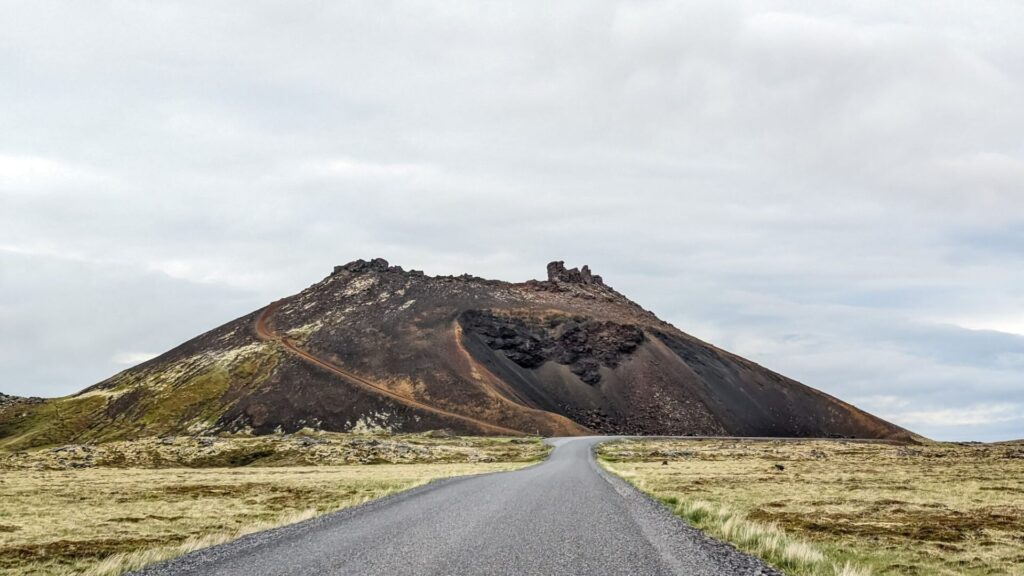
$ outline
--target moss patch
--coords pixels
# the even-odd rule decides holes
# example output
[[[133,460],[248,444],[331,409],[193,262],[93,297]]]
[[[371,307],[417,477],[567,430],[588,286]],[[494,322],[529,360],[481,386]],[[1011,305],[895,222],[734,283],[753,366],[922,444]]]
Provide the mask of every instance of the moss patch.
[[[121,373],[107,381],[102,388],[95,388],[77,396],[50,400],[37,404],[15,404],[0,408],[0,449],[17,450],[79,442],[102,442],[131,439],[156,435],[194,433],[214,431],[218,420],[238,397],[233,391],[257,386],[269,377],[278,364],[279,356],[273,347],[254,343],[243,346],[180,359],[168,364],[142,367]]]
[[[219,366],[213,368],[146,400],[143,406],[144,412],[138,417],[138,421],[144,424],[151,430],[163,433],[182,428],[196,422],[212,424],[220,414],[222,407],[220,400],[230,387],[230,379],[228,370]]]
[[[0,448],[17,449],[34,446],[46,446],[67,443],[95,428],[102,420],[106,399],[100,396],[86,396],[54,399],[40,404],[11,407],[0,419]]]

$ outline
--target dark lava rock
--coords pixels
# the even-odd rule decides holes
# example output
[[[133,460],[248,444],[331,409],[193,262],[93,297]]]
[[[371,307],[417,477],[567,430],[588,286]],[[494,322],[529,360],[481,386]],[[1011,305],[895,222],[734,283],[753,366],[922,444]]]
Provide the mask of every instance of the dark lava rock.
[[[547,266],[548,282],[557,282],[592,285],[603,285],[603,281],[602,277],[591,273],[589,266],[585,265],[580,269],[574,268],[570,269],[566,269],[563,261],[552,261]]]
[[[581,317],[553,316],[543,322],[531,317],[520,317],[494,313],[484,310],[468,310],[459,317],[463,328],[476,334],[492,349],[501,351],[510,359],[523,368],[537,368],[549,360],[569,366],[571,371],[587,384],[596,384],[601,380],[600,367],[614,368],[644,341],[643,331],[636,326],[619,324],[609,321],[596,321]]]
[[[347,271],[355,273],[374,272],[383,272],[391,270],[394,271],[401,271],[401,267],[390,267],[388,261],[382,258],[375,258],[370,261],[359,259],[334,268],[335,273],[343,271]]]

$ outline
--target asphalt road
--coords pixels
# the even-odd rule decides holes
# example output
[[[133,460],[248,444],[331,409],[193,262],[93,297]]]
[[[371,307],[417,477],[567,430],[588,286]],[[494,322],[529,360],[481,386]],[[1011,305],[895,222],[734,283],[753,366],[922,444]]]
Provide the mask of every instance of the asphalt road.
[[[777,574],[759,561],[705,536],[677,520],[663,507],[598,468],[592,457],[592,447],[606,437],[554,439],[555,448],[547,461],[523,470],[439,481],[403,493],[292,526],[252,535],[228,544],[200,551],[140,572],[146,575],[207,575],[230,576],[293,575],[537,575],[738,575]]]

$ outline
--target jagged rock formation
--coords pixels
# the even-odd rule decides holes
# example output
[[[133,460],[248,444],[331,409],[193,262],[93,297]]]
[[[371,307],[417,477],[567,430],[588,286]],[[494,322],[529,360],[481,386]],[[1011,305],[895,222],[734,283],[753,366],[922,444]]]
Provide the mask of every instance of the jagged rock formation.
[[[621,360],[633,353],[644,340],[644,332],[635,325],[623,325],[608,321],[596,321],[581,317],[556,316],[541,320],[531,316],[502,315],[480,310],[468,310],[459,315],[460,326],[477,336],[493,350],[498,350],[520,367],[535,369],[550,361],[566,366],[584,382],[593,385],[601,381],[600,367],[616,368]]]
[[[588,265],[584,265],[581,269],[573,268],[568,270],[565,268],[564,261],[555,261],[547,264],[547,271],[548,281],[554,283],[563,282],[567,283],[603,285],[603,281],[602,276],[592,275]]]
[[[567,269],[562,261],[548,264],[547,280],[510,283],[467,275],[431,277],[378,259],[352,261],[300,293],[210,331],[154,359],[119,374],[74,396],[16,409],[0,407],[0,444],[14,447],[165,434],[295,431],[304,428],[339,431],[381,428],[398,431],[449,429],[464,433],[569,435],[590,433],[773,436],[831,436],[908,439],[910,433],[836,399],[685,334],[606,285],[589,267]]]

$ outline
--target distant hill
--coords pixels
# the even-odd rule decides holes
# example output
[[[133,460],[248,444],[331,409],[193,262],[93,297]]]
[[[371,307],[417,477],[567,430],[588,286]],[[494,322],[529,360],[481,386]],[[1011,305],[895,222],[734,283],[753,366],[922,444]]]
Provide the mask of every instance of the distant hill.
[[[382,429],[407,432],[446,428],[460,433],[569,435],[592,434],[711,435],[911,439],[909,432],[841,401],[683,333],[609,287],[586,267],[568,269],[560,262],[549,263],[546,280],[511,283],[466,275],[433,277],[376,260],[350,262],[307,289],[197,337],[149,361],[118,374],[74,396],[44,401],[8,398],[0,403],[0,446],[11,448],[156,435],[237,432],[262,434],[306,428],[336,431]]]

